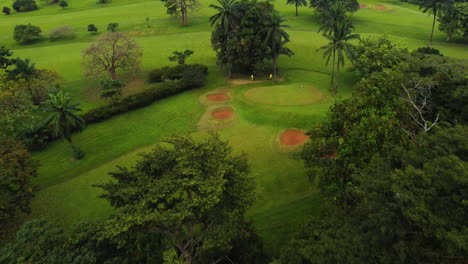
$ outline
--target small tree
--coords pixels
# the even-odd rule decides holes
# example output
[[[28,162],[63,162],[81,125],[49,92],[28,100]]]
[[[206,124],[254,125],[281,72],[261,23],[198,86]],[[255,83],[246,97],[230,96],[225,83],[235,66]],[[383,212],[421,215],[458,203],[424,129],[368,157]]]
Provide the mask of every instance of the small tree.
[[[82,130],[85,126],[85,121],[76,113],[81,111],[78,103],[71,104],[71,96],[67,93],[61,91],[56,94],[49,94],[49,99],[43,103],[43,110],[47,112],[51,112],[53,114],[44,122],[47,124],[54,123],[54,132],[56,136],[59,136],[67,140],[70,144],[75,158],[80,159],[84,156],[83,152],[73,144],[72,139],[72,133],[74,129]]]
[[[120,97],[122,93],[122,89],[125,85],[125,83],[121,81],[117,80],[108,79],[101,82],[102,89],[100,93],[100,97],[104,99],[110,99],[112,107],[114,104],[116,99]]]
[[[199,5],[199,0],[161,0],[166,3],[165,4],[167,11],[168,14],[180,17],[181,23],[181,25],[186,26],[188,26],[188,16],[189,12],[196,10]]]
[[[6,15],[10,15],[11,9],[10,8],[5,6],[5,8],[4,6],[2,12],[3,10],[3,14],[4,12]]]
[[[193,54],[193,51],[191,50],[186,50],[183,52],[175,51],[173,52],[174,56],[168,57],[170,61],[177,61],[179,65],[185,64],[185,60]]]
[[[67,7],[69,6],[67,5],[69,5],[67,1],[63,0],[60,0],[59,2],[59,6],[63,8],[63,9]]]
[[[107,27],[107,30],[111,32],[115,32],[117,28],[119,25],[118,23],[114,22],[113,23],[109,23]]]
[[[298,7],[303,6],[307,6],[307,1],[305,0],[287,0],[286,4],[289,5],[295,5],[295,15],[298,16]]]
[[[36,38],[41,36],[41,30],[38,26],[34,26],[34,25],[29,24],[27,25],[19,25],[15,26],[14,31],[14,35],[13,37],[15,41],[20,42],[28,42]]]
[[[98,32],[98,28],[93,24],[89,24],[88,27],[88,32],[96,33]]]
[[[109,1],[107,0],[98,0],[98,3],[103,4],[107,3]]]
[[[114,180],[98,186],[104,189],[102,197],[110,201],[111,205],[117,208],[116,217],[120,223],[112,231],[112,237],[132,230],[147,233],[159,233],[166,238],[169,246],[174,250],[171,259],[180,261],[171,263],[208,263],[202,261],[198,262],[197,258],[204,253],[220,248],[229,247],[230,243],[239,236],[245,213],[256,199],[255,182],[249,175],[249,166],[245,155],[234,155],[231,147],[217,136],[213,135],[202,141],[196,141],[189,137],[177,137],[165,140],[164,144],[158,145],[152,152],[142,155],[140,160],[131,168],[120,167],[110,174]]]
[[[6,69],[6,68],[14,63],[14,59],[9,58],[13,55],[13,52],[9,49],[4,46],[0,46],[0,69]]]
[[[38,7],[35,1],[31,0],[17,0],[13,2],[12,6],[15,11],[20,12],[26,12],[36,10],[38,9]]]
[[[109,74],[113,81],[117,79],[117,70],[132,71],[136,71],[139,67],[142,54],[141,50],[134,40],[133,40],[123,33],[117,32],[112,33],[108,33],[100,37],[89,47],[83,51],[83,62],[86,69],[86,75],[98,78],[105,74]]]
[[[30,181],[32,178],[37,176],[38,163],[35,161],[22,143],[10,137],[0,134],[0,194],[2,198],[0,200],[0,226],[13,217],[19,212],[24,212],[28,213],[30,210],[29,205],[33,196]]]

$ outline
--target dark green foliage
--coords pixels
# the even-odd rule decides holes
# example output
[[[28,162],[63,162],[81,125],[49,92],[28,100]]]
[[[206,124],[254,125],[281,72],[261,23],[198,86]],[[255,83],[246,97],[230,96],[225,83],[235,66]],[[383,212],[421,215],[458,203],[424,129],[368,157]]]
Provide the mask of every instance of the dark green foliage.
[[[109,0],[98,0],[99,5],[100,4],[104,4],[109,2]]]
[[[431,45],[433,40],[433,35],[435,26],[436,18],[439,14],[441,12],[444,10],[448,9],[450,6],[450,0],[422,0],[420,1],[419,2],[419,9],[422,9],[423,14],[424,13],[428,13],[428,15],[433,15],[433,20],[431,33],[429,43],[429,45]]]
[[[0,135],[0,220],[0,229],[7,221],[11,221],[19,212],[30,213],[30,202],[33,197],[32,188],[30,182],[32,178],[37,176],[38,162],[33,160],[31,155],[22,143],[11,137],[1,134]]]
[[[89,33],[90,32],[96,33],[98,32],[98,28],[93,24],[89,24],[87,29]]]
[[[14,59],[10,59],[13,54],[13,52],[9,49],[4,46],[0,46],[0,69],[6,69],[6,68],[14,63]]]
[[[168,57],[170,61],[177,61],[179,65],[180,64],[185,64],[185,60],[193,54],[193,51],[191,50],[186,50],[183,52],[175,51],[173,52],[174,56]]]
[[[344,5],[343,6],[344,11],[349,12],[354,12],[358,10],[359,10],[359,4],[357,0],[310,0],[310,7],[316,8],[315,9],[319,12],[320,12],[325,9],[327,9],[331,6],[336,4],[340,2]]]
[[[23,140],[29,150],[36,151],[41,150],[45,148],[49,139],[46,129],[45,125],[41,122],[29,122],[31,123],[27,123],[22,127],[20,136]]]
[[[11,65],[15,67],[15,68],[11,70],[7,70],[6,72],[9,80],[15,80],[19,78],[23,78],[27,79],[34,75],[37,71],[35,67],[35,63],[32,63],[30,59],[26,58],[25,60],[18,58],[14,59],[16,60],[12,60],[11,59],[12,63]]]
[[[106,99],[110,99],[111,101],[111,105],[113,105],[116,99],[120,97],[122,92],[122,88],[126,85],[124,82],[118,80],[106,79],[108,80],[101,81],[101,88],[100,97]]]
[[[10,8],[5,6],[4,8],[3,6],[2,12],[6,14],[4,15],[10,15],[11,9]]]
[[[107,30],[111,32],[115,32],[116,31],[118,26],[119,26],[119,24],[115,22],[111,23],[109,23],[107,27]]]
[[[182,26],[188,26],[188,20],[189,12],[196,10],[199,5],[199,0],[160,0],[165,3],[165,7],[167,8],[167,14],[169,14],[175,16],[180,17],[180,22]]]
[[[287,0],[286,4],[291,5],[295,5],[295,10],[296,8],[295,15],[298,16],[298,7],[305,6],[307,6],[307,1],[305,0]]]
[[[463,3],[461,2],[454,4],[454,6],[457,10],[458,29],[459,29],[461,35],[465,38],[467,38],[468,36],[468,3],[466,2]]]
[[[20,12],[26,12],[36,10],[39,8],[34,0],[15,0],[12,6],[15,11]]]
[[[34,26],[34,25],[29,24],[27,25],[16,25],[14,29],[14,33],[13,37],[15,41],[20,42],[28,42],[39,37],[40,37],[41,30],[38,26]]]
[[[196,65],[180,65],[173,67],[160,69],[163,73],[160,77],[156,78],[150,74],[150,81],[160,78],[166,81],[147,89],[140,93],[129,96],[115,101],[113,106],[109,105],[100,107],[89,111],[83,115],[83,118],[88,124],[102,121],[116,115],[151,104],[155,101],[194,88],[203,87],[208,69],[205,65]],[[159,71],[155,70],[151,73]]]
[[[366,77],[367,76],[374,72],[381,72],[385,69],[393,69],[400,66],[400,63],[406,60],[409,54],[408,50],[401,48],[395,44],[385,35],[377,38],[373,38],[369,37],[361,40],[359,45],[355,48],[355,55],[353,59],[353,66],[351,70],[355,71],[360,78]]]
[[[81,111],[78,103],[72,104],[71,101],[71,96],[67,93],[62,92],[64,91],[60,91],[56,94],[49,94],[49,99],[42,103],[42,109],[43,111],[52,113],[50,117],[48,117],[44,123],[47,124],[52,123],[54,126],[54,135],[66,139],[70,143],[74,157],[76,158],[78,157],[83,158],[82,152],[77,149],[74,145],[72,141],[72,133],[77,130],[80,131],[86,126],[86,122],[76,113]]]
[[[117,227],[108,234],[113,237],[133,230],[146,233],[156,232],[162,234],[168,243],[169,249],[177,250],[178,259],[182,258],[188,263],[195,263],[198,256],[215,249],[229,249],[233,241],[242,234],[243,216],[256,198],[254,179],[248,176],[249,169],[245,155],[234,156],[230,147],[216,135],[212,135],[203,141],[195,141],[189,137],[176,137],[164,140],[164,144],[158,145],[151,153],[141,155],[141,159],[131,168],[120,167],[114,172],[110,173],[114,180],[98,186],[104,189],[103,198],[108,199],[117,210],[114,218],[110,220]]]
[[[437,49],[430,47],[421,47],[416,50],[417,52],[422,54],[437,55],[443,56],[438,49]]]
[[[254,72],[260,64],[271,57],[270,49],[265,40],[264,28],[267,21],[271,21],[271,17],[274,9],[271,3],[243,0],[236,4],[236,13],[243,14],[238,18],[234,19],[228,23],[220,21],[216,26],[212,34],[211,42],[214,50],[217,54],[218,61],[218,65],[231,67],[235,70],[240,70],[249,73]],[[231,28],[236,30],[226,31],[226,24]],[[215,21],[213,17],[212,21]]]
[[[69,6],[67,5],[69,5],[67,1],[63,0],[60,0],[59,2],[59,6],[63,8],[63,9],[67,7]]]
[[[388,156],[375,155],[361,172],[352,176],[357,184],[348,187],[355,202],[355,206],[344,208],[330,204],[325,213],[307,224],[291,243],[282,253],[281,263],[448,263],[465,263],[468,241],[468,234],[466,228],[466,220],[468,213],[465,207],[468,184],[466,167],[468,163],[468,142],[466,138],[468,128],[463,126],[436,128],[432,134],[424,133],[419,134],[414,142],[403,147],[396,146]]]

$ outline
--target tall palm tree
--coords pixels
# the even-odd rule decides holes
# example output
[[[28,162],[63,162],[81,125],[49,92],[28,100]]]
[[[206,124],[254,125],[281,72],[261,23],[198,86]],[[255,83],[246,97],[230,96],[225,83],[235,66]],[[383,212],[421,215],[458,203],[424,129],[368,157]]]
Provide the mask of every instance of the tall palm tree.
[[[220,6],[211,4],[209,7],[213,8],[219,12],[209,18],[210,24],[212,27],[216,24],[220,25],[226,35],[226,46],[229,41],[230,34],[237,26],[239,22],[240,17],[240,13],[238,7],[238,2],[235,0],[217,0]],[[231,62],[228,55],[228,73],[230,79],[232,75],[232,67]]]
[[[287,4],[289,5],[294,4],[296,9],[296,16],[298,16],[298,7],[303,6],[307,6],[307,1],[305,0],[287,0],[287,1],[286,5]]]
[[[360,38],[359,34],[352,34],[353,27],[350,20],[344,20],[336,25],[335,29],[329,34],[326,33],[322,35],[329,40],[328,44],[318,49],[320,50],[324,50],[324,58],[327,57],[326,66],[332,57],[332,65],[331,82],[330,89],[335,95],[338,89],[339,77],[340,65],[344,65],[345,61],[345,56],[350,58],[354,57],[354,46],[347,41]],[[337,70],[336,81],[335,79],[335,64],[337,64]]]
[[[431,45],[433,40],[433,35],[438,11],[439,11],[444,8],[448,5],[450,0],[422,0],[421,2],[420,0],[420,5],[419,9],[422,9],[423,13],[433,14],[433,20],[431,33],[430,38],[429,45]]]
[[[347,19],[346,13],[346,9],[348,5],[348,2],[338,1],[331,4],[324,5],[321,9],[318,10],[319,18],[321,26],[317,32],[323,32],[329,34],[336,28],[337,24],[342,21]]]
[[[268,44],[272,52],[273,62],[273,77],[275,81],[277,77],[277,58],[278,54],[282,53],[282,52],[287,54],[287,52],[284,52],[284,44],[290,41],[289,36],[287,32],[282,29],[290,26],[282,24],[286,21],[278,12],[273,12],[270,17],[269,21],[266,22],[264,30],[265,36],[265,40]]]
[[[47,112],[51,112],[52,114],[45,122],[46,125],[52,122],[55,124],[54,129],[54,133],[59,136],[65,139],[70,143],[73,153],[75,153],[78,149],[74,145],[72,141],[72,133],[73,129],[82,130],[85,126],[85,121],[76,113],[81,111],[77,103],[71,105],[71,96],[67,93],[61,91],[56,94],[49,94],[49,99],[42,103],[42,109]]]

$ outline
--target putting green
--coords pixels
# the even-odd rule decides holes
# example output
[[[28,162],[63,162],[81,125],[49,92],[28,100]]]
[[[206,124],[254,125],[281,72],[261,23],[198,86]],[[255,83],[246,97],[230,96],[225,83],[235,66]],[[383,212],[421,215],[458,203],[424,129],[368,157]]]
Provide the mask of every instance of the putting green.
[[[250,89],[244,92],[244,96],[249,99],[260,103],[277,105],[288,106],[306,105],[323,100],[325,96],[325,94],[317,88],[313,86],[304,84],[299,84],[295,84],[283,85],[267,86],[259,87]]]

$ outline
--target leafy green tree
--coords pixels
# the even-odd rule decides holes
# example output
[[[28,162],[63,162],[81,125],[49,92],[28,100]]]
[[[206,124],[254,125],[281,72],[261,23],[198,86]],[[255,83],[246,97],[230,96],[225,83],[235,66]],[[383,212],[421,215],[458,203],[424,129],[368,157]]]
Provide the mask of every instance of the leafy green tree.
[[[89,24],[88,27],[88,32],[98,33],[96,32],[98,32],[98,28],[93,24]]]
[[[4,6],[2,10],[2,12],[6,15],[10,15],[11,9],[8,7]]]
[[[63,0],[60,0],[59,2],[59,6],[63,8],[64,10],[69,5],[67,1]]]
[[[324,8],[315,10],[318,14],[319,21],[321,26],[317,32],[322,32],[328,34],[332,34],[335,29],[337,28],[340,23],[344,23],[346,21],[350,21],[346,13],[346,2],[339,1],[332,4],[327,4]]]
[[[16,58],[13,62],[12,64],[15,68],[11,70],[6,70],[9,79],[11,80],[15,80],[19,78],[24,78],[28,79],[29,78],[34,74],[36,73],[35,63],[32,63],[30,59],[28,57],[24,60],[20,59],[21,58]]]
[[[215,134],[202,141],[195,141],[189,137],[177,137],[165,140],[163,144],[159,145],[151,152],[143,155],[133,168],[120,168],[111,174],[113,181],[98,186],[104,189],[103,198],[108,199],[117,210],[115,217],[110,220],[114,227],[110,233],[112,237],[125,233],[137,231],[147,233],[157,232],[163,235],[171,250],[177,250],[178,256],[171,255],[188,263],[195,263],[198,256],[210,250],[230,248],[230,242],[239,236],[245,211],[252,205],[256,196],[254,179],[248,176],[249,170],[245,155],[234,156],[230,147]]]
[[[185,60],[193,54],[193,51],[191,50],[186,50],[183,52],[175,51],[173,52],[174,56],[168,57],[170,61],[177,61],[179,65],[181,65],[185,64]]]
[[[273,62],[273,79],[276,80],[277,78],[277,57],[279,53],[284,53],[290,56],[295,53],[288,49],[284,47],[284,43],[285,44],[290,41],[289,34],[282,28],[287,28],[290,26],[282,24],[285,22],[285,18],[278,13],[280,12],[274,12],[271,16],[269,21],[267,21],[263,30],[263,33],[265,33],[265,40],[268,44],[272,54]]]
[[[189,12],[193,12],[194,11],[198,8],[199,4],[199,0],[163,0],[161,1],[165,2],[165,7],[167,8],[167,12],[168,14],[180,17],[180,21],[182,26],[188,26],[188,20]]]
[[[410,55],[408,50],[400,47],[400,46],[394,43],[385,35],[374,38],[370,37],[360,40],[360,44],[355,47],[355,55],[353,59],[353,65],[351,69],[361,78],[365,77],[374,72],[381,72],[385,69],[394,69],[400,66],[401,63],[405,62]]]
[[[122,89],[125,85],[125,83],[121,81],[108,79],[110,80],[105,80],[101,82],[102,89],[100,93],[100,97],[103,98],[112,100],[111,101],[111,105],[114,105],[116,99],[120,97],[122,93]]]
[[[314,8],[317,10],[316,11],[320,12],[325,9],[328,9],[330,6],[342,3],[343,5],[344,11],[349,12],[354,12],[358,10],[359,10],[359,4],[357,0],[310,0],[310,2],[309,6]]]
[[[41,30],[38,26],[34,26],[34,25],[29,24],[27,25],[16,25],[14,29],[14,35],[13,37],[15,41],[20,42],[28,42],[41,36]]]
[[[217,13],[209,18],[211,26],[213,26],[217,24],[219,28],[223,29],[226,37],[226,44],[229,42],[231,31],[235,29],[238,25],[240,19],[240,15],[238,7],[238,2],[235,0],[218,0],[219,5],[215,5],[211,4],[210,7],[216,9]],[[232,63],[228,56],[227,69],[228,67],[228,77],[231,78],[232,76]]]
[[[454,6],[457,10],[457,12],[458,16],[457,16],[459,27],[460,32],[464,38],[467,38],[468,36],[468,3],[466,2],[457,2],[459,3],[455,3]]]
[[[241,71],[249,73],[253,73],[262,65],[265,60],[271,58],[271,53],[270,49],[265,41],[264,30],[266,21],[269,21],[274,9],[270,2],[262,2],[242,0],[237,3],[238,14],[243,14],[236,25],[236,29],[226,32],[226,24],[218,23],[212,33],[211,42],[213,48],[217,54],[218,65],[223,66],[227,66],[234,71]]]
[[[340,65],[344,66],[345,60],[345,56],[349,58],[354,58],[355,55],[354,50],[355,50],[354,45],[348,42],[348,41],[360,38],[358,34],[352,34],[353,26],[349,20],[345,20],[336,25],[331,34],[324,33],[323,36],[329,40],[329,43],[319,49],[324,50],[324,58],[328,58],[326,62],[327,66],[332,57],[332,62],[331,85],[330,89],[335,95],[338,91],[339,77]],[[335,73],[335,63],[337,67],[336,81],[334,83]]]
[[[119,23],[113,22],[114,23],[109,23],[107,27],[107,30],[111,32],[115,32],[116,31],[118,26],[119,26]]]
[[[451,40],[453,36],[457,34],[459,30],[459,23],[458,19],[459,13],[458,15],[457,9],[452,6],[450,6],[446,8],[446,9],[439,13],[438,22],[439,20],[439,30],[446,32],[447,36],[447,41]]]
[[[30,182],[32,178],[37,176],[38,162],[32,159],[31,155],[22,143],[9,136],[0,134],[0,197],[3,197],[0,200],[0,226],[1,226],[16,216],[18,212],[30,213],[30,202],[33,197],[32,186]]]
[[[36,10],[39,8],[34,0],[15,0],[12,5],[13,9],[18,12],[26,12]]]
[[[297,234],[288,247],[283,250],[280,263],[374,263],[465,263],[468,240],[465,220],[468,216],[464,203],[468,188],[466,167],[468,158],[466,151],[468,142],[464,136],[468,131],[468,127],[459,126],[455,127],[436,128],[433,133],[420,133],[412,144],[404,146],[394,145],[393,151],[387,156],[375,155],[361,172],[351,175],[358,184],[348,187],[355,202],[354,206],[344,208],[328,203],[324,214],[310,222]]]
[[[4,70],[9,66],[13,64],[14,60],[14,59],[9,58],[13,55],[13,52],[9,49],[4,46],[0,46],[0,69],[2,69]]]
[[[43,110],[47,112],[51,112],[52,114],[45,122],[46,124],[53,123],[54,125],[54,131],[55,135],[59,136],[67,140],[70,144],[75,157],[76,158],[82,158],[82,152],[73,144],[72,139],[72,134],[74,130],[82,130],[85,126],[85,121],[76,113],[82,111],[78,107],[79,103],[71,104],[71,97],[69,94],[62,91],[60,91],[56,94],[49,94],[49,99],[43,103]]]
[[[118,32],[108,33],[99,37],[96,41],[83,51],[83,63],[87,76],[92,76],[95,78],[109,77],[116,81],[117,78],[117,71],[121,70],[129,72],[137,71],[141,62],[142,52],[137,43],[125,34]]]
[[[289,5],[290,5],[294,4],[295,6],[296,12],[295,10],[295,15],[298,16],[298,7],[305,6],[307,6],[307,1],[305,0],[287,0],[286,4]]]
[[[448,1],[449,0],[421,0],[419,3],[420,6],[419,9],[422,9],[423,13],[428,13],[429,15],[433,14],[433,20],[431,33],[429,43],[429,45],[432,45],[434,29],[435,28],[436,18],[438,14],[438,12],[442,10],[447,7]]]

